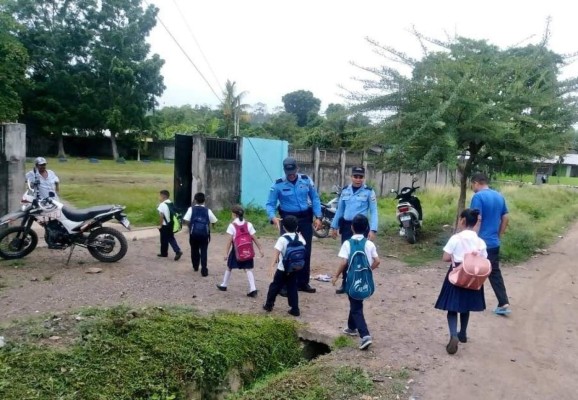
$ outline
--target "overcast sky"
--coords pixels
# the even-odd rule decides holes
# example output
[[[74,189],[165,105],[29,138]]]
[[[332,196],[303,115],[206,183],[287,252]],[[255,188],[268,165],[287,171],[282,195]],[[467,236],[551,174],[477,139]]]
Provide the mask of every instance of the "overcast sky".
[[[443,39],[446,33],[487,40],[502,47],[518,43],[533,35],[526,43],[540,41],[547,17],[552,16],[550,48],[559,53],[572,53],[578,50],[577,5],[571,1],[551,0],[538,1],[502,0],[471,1],[427,0],[402,1],[368,0],[346,1],[332,0],[148,0],[160,8],[159,16],[218,94],[227,79],[237,82],[238,90],[247,91],[246,103],[253,104],[260,102],[267,104],[269,111],[282,104],[281,97],[288,92],[302,89],[309,90],[322,101],[321,111],[331,102],[343,103],[341,85],[354,89],[356,85],[350,77],[363,75],[350,62],[371,66],[383,65],[383,59],[373,53],[364,37],[369,37],[418,57],[421,53],[419,46],[409,31],[413,26],[426,35]],[[153,51],[166,60],[162,71],[166,87],[159,106],[191,104],[218,105],[217,98],[159,22],[149,38]],[[565,74],[578,75],[578,62],[565,69]],[[191,31],[209,62],[217,81],[195,43]]]

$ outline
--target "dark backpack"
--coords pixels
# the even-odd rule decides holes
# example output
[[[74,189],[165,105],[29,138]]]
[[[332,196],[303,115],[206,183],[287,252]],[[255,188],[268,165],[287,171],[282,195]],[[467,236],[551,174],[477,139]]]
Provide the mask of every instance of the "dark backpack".
[[[302,270],[305,265],[306,254],[307,252],[305,246],[299,239],[299,234],[295,234],[294,238],[288,235],[282,235],[288,242],[285,253],[283,256],[283,263],[284,269],[286,273],[296,272]]]
[[[253,239],[249,231],[247,222],[244,222],[240,225],[233,223],[235,230],[235,236],[233,242],[234,247],[235,251],[236,260],[240,262],[248,261],[254,259],[255,255],[253,244]]]
[[[170,202],[166,202],[170,214],[169,219],[167,222],[165,217],[165,222],[169,225],[171,225],[173,233],[177,233],[181,231],[182,229],[182,225],[183,217],[181,213],[175,208],[174,203]]]
[[[350,249],[350,254],[348,262],[348,268],[345,289],[347,294],[354,299],[359,300],[363,300],[368,298],[373,294],[375,289],[372,272],[369,261],[365,252],[365,245],[368,240],[364,238],[360,240],[349,239]]]
[[[209,217],[209,211],[206,207],[202,206],[192,206],[192,214],[190,222],[190,235],[195,238],[200,239],[208,238],[209,236],[210,230],[209,226],[210,222]]]

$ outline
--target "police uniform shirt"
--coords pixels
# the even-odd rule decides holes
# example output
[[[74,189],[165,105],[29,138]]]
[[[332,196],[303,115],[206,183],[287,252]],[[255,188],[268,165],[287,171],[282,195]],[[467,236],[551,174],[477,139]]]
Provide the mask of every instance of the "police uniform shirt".
[[[369,218],[370,226],[370,230],[376,232],[378,228],[377,199],[374,190],[370,187],[364,184],[359,189],[354,189],[350,184],[342,190],[339,200],[336,214],[332,222],[331,227],[333,229],[338,229],[340,217],[347,221],[352,221],[355,216],[359,214],[365,215]]]
[[[293,213],[306,212],[311,207],[309,201],[310,199],[313,210],[314,216],[321,217],[322,213],[320,200],[316,189],[312,180],[307,175],[297,174],[296,182],[290,182],[286,177],[278,179],[271,187],[267,203],[266,204],[266,209],[269,220],[271,220],[275,217],[276,213],[277,202],[279,202],[280,209],[285,212]]]

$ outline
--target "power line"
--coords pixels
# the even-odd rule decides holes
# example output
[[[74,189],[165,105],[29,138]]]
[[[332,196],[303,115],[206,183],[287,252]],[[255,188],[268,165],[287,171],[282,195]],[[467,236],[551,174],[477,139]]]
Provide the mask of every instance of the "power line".
[[[173,0],[173,4],[174,4],[190,34],[198,48],[211,73],[213,77],[217,83],[221,91],[223,91],[220,81],[217,77],[211,65],[201,47],[185,17],[176,0]]]
[[[190,57],[174,36],[158,15],[157,14],[157,19],[181,51],[193,66],[213,93],[220,103],[223,103],[220,97],[213,88],[209,82]],[[143,1],[150,7],[150,3],[146,0]]]

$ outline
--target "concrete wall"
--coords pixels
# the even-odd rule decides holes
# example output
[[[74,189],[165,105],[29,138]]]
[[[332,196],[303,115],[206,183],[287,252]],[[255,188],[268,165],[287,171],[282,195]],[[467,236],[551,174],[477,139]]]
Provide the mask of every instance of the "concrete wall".
[[[25,186],[26,137],[26,127],[22,124],[2,124],[0,127],[0,216],[15,211],[19,208],[21,199]]]

